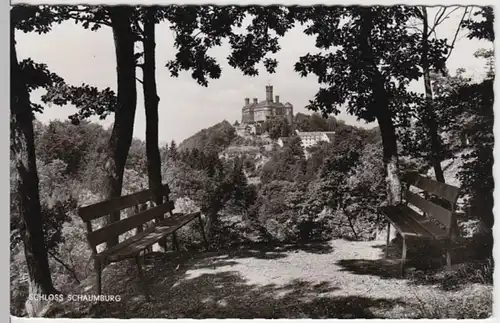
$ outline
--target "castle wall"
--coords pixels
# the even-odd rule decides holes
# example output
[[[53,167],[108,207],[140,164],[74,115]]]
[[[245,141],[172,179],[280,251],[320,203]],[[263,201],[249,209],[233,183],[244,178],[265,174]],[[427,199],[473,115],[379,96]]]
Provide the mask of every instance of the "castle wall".
[[[245,124],[253,123],[254,121],[254,113],[252,109],[243,109],[242,112],[242,123],[247,123]]]
[[[259,108],[254,110],[254,121],[257,122],[263,122],[267,120],[268,118],[272,116],[272,109],[268,108]]]

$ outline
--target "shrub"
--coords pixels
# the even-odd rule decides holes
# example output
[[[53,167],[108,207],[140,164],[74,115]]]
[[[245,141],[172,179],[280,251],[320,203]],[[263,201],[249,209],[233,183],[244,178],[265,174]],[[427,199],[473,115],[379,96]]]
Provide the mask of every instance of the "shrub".
[[[59,244],[57,250],[58,257],[63,261],[65,265],[64,267],[60,265],[60,271],[65,275],[57,275],[63,279],[70,279],[73,283],[75,278],[80,281],[86,279],[92,271],[92,252],[88,244],[86,236],[87,232],[84,222],[77,216],[73,216],[70,221],[63,224],[62,231],[62,235],[64,239],[64,243]]]
[[[470,285],[465,288],[451,297],[438,293],[434,294],[430,293],[426,294],[415,292],[414,295],[417,300],[416,311],[408,315],[414,318],[437,319],[483,319],[491,317],[492,313],[493,295],[491,286]]]

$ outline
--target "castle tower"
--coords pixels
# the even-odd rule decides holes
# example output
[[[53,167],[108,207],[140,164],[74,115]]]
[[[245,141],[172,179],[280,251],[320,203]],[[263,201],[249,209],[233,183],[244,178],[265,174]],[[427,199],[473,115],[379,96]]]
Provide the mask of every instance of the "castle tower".
[[[285,105],[286,112],[285,110],[287,120],[289,124],[289,125],[293,125],[293,105],[288,102]]]
[[[273,87],[272,85],[268,85],[267,87],[266,85],[266,101],[269,102],[273,102]]]

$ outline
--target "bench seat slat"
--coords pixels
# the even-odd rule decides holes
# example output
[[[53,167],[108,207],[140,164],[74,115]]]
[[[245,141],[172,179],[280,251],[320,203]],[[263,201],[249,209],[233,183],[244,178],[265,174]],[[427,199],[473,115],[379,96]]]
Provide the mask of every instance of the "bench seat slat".
[[[113,262],[132,257],[136,255],[149,246],[157,242],[167,235],[172,233],[194,219],[199,215],[199,212],[184,215],[183,214],[173,218],[169,218],[156,225],[152,230],[148,230],[146,234],[142,235],[139,239],[136,239],[131,243],[117,251],[108,254],[106,258]]]
[[[411,236],[415,237],[431,239],[432,235],[428,232],[418,225],[411,219],[402,214],[399,206],[389,206],[383,209],[384,214],[398,231],[401,235],[406,236]]]
[[[114,253],[143,238],[150,233],[155,230],[155,227],[152,227],[140,232],[132,237],[123,241],[118,244],[104,250],[96,255],[96,257],[103,259]],[[174,213],[172,217],[178,217],[184,215],[179,213]],[[171,218],[166,219],[170,221]]]
[[[439,240],[446,238],[446,232],[440,228],[428,217],[423,216],[419,214],[414,210],[404,205],[400,205],[401,213],[409,217],[416,223],[422,227],[431,234],[434,238]]]

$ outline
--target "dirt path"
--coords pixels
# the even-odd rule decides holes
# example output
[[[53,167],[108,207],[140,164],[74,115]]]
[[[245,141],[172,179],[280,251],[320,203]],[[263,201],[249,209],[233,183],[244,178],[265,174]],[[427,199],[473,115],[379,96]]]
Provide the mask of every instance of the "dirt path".
[[[470,285],[456,291],[447,291],[437,286],[400,278],[398,274],[398,261],[383,259],[384,242],[351,242],[343,240],[335,240],[325,244],[299,247],[295,246],[284,246],[276,248],[243,249],[229,252],[205,253],[186,259],[167,259],[158,256],[147,260],[146,269],[152,300],[146,301],[139,286],[134,266],[116,266],[105,271],[105,293],[122,295],[122,302],[80,311],[81,316],[105,317],[234,318],[388,318],[443,316],[453,302],[471,303],[464,295],[474,295],[476,290],[485,286]],[[393,246],[389,257],[397,259],[397,247]]]
[[[283,253],[274,251],[263,254],[238,258],[226,264],[222,264],[221,260],[232,259],[227,256],[212,257],[199,264],[201,268],[192,268],[186,272],[186,278],[176,283],[177,287],[189,286],[191,280],[201,277],[231,272],[236,273],[246,284],[263,288],[270,285],[274,286],[276,299],[282,299],[287,295],[297,293],[296,288],[302,285],[303,290],[298,300],[305,303],[312,302],[316,299],[332,299],[350,297],[354,303],[358,299],[362,304],[365,299],[378,300],[373,308],[365,308],[363,313],[369,316],[404,316],[402,304],[412,293],[416,292],[416,288],[403,279],[389,277],[397,275],[398,261],[380,261],[383,255],[382,242],[351,242],[343,240],[334,240],[329,243],[328,249],[315,251],[307,250],[287,251]],[[218,300],[212,297],[211,301],[224,302],[224,297]],[[205,267],[206,264],[217,264],[213,267]],[[393,304],[392,313],[386,312]],[[374,267],[380,270],[370,274]]]

